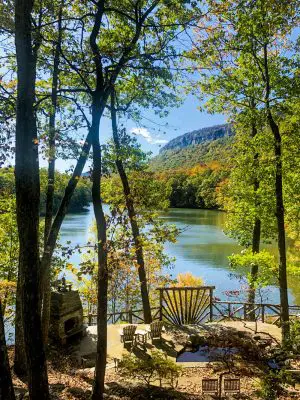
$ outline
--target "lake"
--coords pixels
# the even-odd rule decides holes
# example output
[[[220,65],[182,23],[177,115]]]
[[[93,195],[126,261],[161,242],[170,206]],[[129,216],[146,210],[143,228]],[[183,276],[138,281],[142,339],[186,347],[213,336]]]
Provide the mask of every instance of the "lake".
[[[215,295],[222,299],[228,299],[223,291],[230,290],[238,290],[242,287],[240,281],[230,273],[227,257],[235,252],[239,252],[241,249],[234,240],[228,237],[223,233],[223,229],[226,216],[224,212],[211,210],[187,209],[171,209],[167,212],[160,215],[165,221],[176,225],[182,232],[179,236],[176,243],[170,243],[166,245],[165,250],[171,256],[176,258],[173,269],[171,273],[175,277],[180,273],[189,271],[194,275],[201,277],[207,285],[212,285],[216,287],[215,291]],[[92,207],[85,212],[67,215],[61,229],[60,238],[61,244],[71,240],[73,246],[77,244],[84,245],[87,241],[90,235],[89,230],[94,217]],[[291,288],[289,292],[290,304],[300,304],[299,281],[294,278],[290,280]],[[278,288],[274,286],[270,286],[264,292],[263,302],[279,303],[279,292]],[[70,261],[76,266],[80,261],[80,254],[73,254]]]

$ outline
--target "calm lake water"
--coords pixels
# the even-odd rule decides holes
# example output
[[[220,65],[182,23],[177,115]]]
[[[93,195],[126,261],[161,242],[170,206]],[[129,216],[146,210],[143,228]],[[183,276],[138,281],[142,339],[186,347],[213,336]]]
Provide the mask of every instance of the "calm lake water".
[[[226,214],[220,211],[185,209],[170,209],[167,213],[163,213],[161,217],[167,222],[174,224],[182,230],[176,243],[166,245],[166,252],[171,256],[176,258],[171,274],[175,277],[180,273],[189,271],[193,274],[202,278],[206,284],[216,286],[215,295],[223,299],[227,299],[224,291],[241,289],[241,282],[230,273],[227,257],[233,253],[241,250],[234,240],[226,236],[223,231]],[[72,245],[84,245],[90,236],[89,229],[94,219],[92,206],[88,211],[80,213],[67,215],[61,229],[60,241],[64,243],[71,240]],[[294,279],[290,280],[291,287],[290,292],[290,304],[300,304],[300,288],[299,281]],[[271,285],[264,293],[264,302],[279,303],[279,292],[277,287]],[[80,254],[74,254],[70,261],[76,266],[80,261]]]

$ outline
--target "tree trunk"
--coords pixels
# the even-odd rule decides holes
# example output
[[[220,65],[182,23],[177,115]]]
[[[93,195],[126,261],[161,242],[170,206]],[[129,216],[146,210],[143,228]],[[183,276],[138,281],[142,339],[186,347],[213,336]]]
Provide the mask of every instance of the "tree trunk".
[[[261,225],[261,221],[256,215],[254,223],[252,237],[252,253],[254,254],[259,252],[260,250]],[[257,279],[258,269],[258,265],[251,265],[251,278],[249,295],[248,300],[249,303],[254,304],[255,302],[255,293],[256,295],[255,284]],[[253,186],[255,197],[259,189],[260,183],[255,175]],[[257,129],[254,121],[252,124],[252,130],[251,135],[253,139],[257,134]],[[253,161],[254,167],[255,169],[258,168],[258,153],[255,153]],[[255,312],[252,307],[249,314],[249,319],[253,321],[256,319]],[[257,202],[255,199],[255,206],[257,209]]]
[[[107,352],[107,302],[108,282],[107,259],[106,223],[102,205],[101,194],[101,181],[102,169],[101,150],[99,138],[99,130],[101,114],[99,105],[100,100],[96,93],[93,108],[93,121],[92,125],[93,137],[92,143],[93,149],[92,197],[97,231],[98,280],[97,301],[97,351],[95,371],[95,377],[92,398],[94,400],[103,399]]]
[[[0,399],[10,400],[14,400],[15,398],[10,368],[7,351],[5,335],[4,322],[4,317],[2,313],[2,309],[1,298],[0,301]]]
[[[94,106],[93,129],[93,154],[92,195],[94,212],[96,221],[97,235],[98,274],[97,315],[97,351],[95,371],[95,377],[92,398],[94,400],[103,399],[104,391],[105,374],[107,353],[107,300],[108,282],[107,259],[106,226],[106,222],[103,210],[101,196],[101,176],[102,172],[101,159],[101,151],[99,139],[99,132],[100,116],[96,106]]]
[[[261,227],[261,223],[260,219],[256,216],[253,229],[252,240],[252,253],[254,254],[259,252],[260,244]],[[248,298],[248,302],[252,304],[256,303],[255,302],[255,296],[256,294],[255,285],[257,278],[258,270],[258,266],[259,265],[255,264],[251,266],[251,276],[250,289]],[[252,307],[252,310],[250,310],[249,317],[250,320],[253,321],[255,320],[255,312]]]
[[[98,279],[97,298],[97,349],[94,384],[93,387],[92,400],[102,400],[104,397],[104,388],[107,353],[107,302],[108,282],[107,259],[106,221],[103,210],[101,195],[101,184],[102,168],[101,149],[99,135],[100,120],[103,113],[107,98],[104,94],[102,64],[101,57],[97,43],[97,38],[100,30],[104,8],[104,2],[102,1],[97,3],[97,11],[95,16],[94,25],[90,37],[90,45],[93,55],[96,73],[96,88],[93,94],[92,111],[92,125],[91,129],[92,135],[93,157],[92,188],[92,196],[97,232]]]
[[[144,316],[144,322],[148,324],[152,322],[151,310],[148,291],[143,251],[142,245],[140,241],[140,236],[139,227],[136,218],[136,214],[133,201],[131,196],[128,178],[121,159],[119,155],[120,151],[120,145],[118,133],[116,113],[115,107],[114,92],[111,93],[111,111],[112,125],[113,137],[117,153],[116,166],[122,183],[126,206],[131,226],[132,234],[134,241],[137,264],[138,264],[138,271],[140,283],[141,296],[142,300]]]
[[[279,275],[280,295],[282,327],[282,336],[284,341],[287,342],[289,338],[290,329],[289,320],[289,308],[288,295],[287,276],[286,253],[285,224],[284,219],[285,219],[284,210],[283,189],[282,180],[281,137],[278,125],[274,122],[271,112],[268,112],[268,119],[274,138],[274,150],[276,166],[275,188],[276,198],[276,212],[278,235],[279,266]]]
[[[52,86],[51,97],[51,108],[49,120],[49,137],[48,142],[49,150],[48,173],[48,180],[46,196],[46,210],[45,217],[44,240],[44,252],[46,249],[48,236],[51,230],[53,214],[54,191],[55,179],[56,135],[56,124],[57,94],[59,73],[60,55],[60,50],[62,38],[62,13],[64,0],[62,0],[60,6],[58,16],[58,35],[56,43],[53,64]],[[51,261],[43,268],[42,283],[42,293],[43,297],[42,306],[42,327],[43,339],[45,346],[48,342],[48,336],[50,317],[51,290],[50,279]]]
[[[16,126],[16,149],[15,172],[16,202],[18,232],[20,249],[19,264],[19,283],[22,287],[22,317],[28,376],[28,385],[31,400],[40,400],[49,398],[46,358],[43,345],[39,304],[40,304],[39,285],[40,262],[39,257],[39,216],[40,194],[37,129],[36,124],[36,117],[34,109],[35,94],[36,62],[32,45],[31,30],[31,14],[33,6],[33,1],[26,0],[15,0],[15,38],[17,62],[17,76],[18,80],[17,91]]]
[[[264,44],[263,51],[264,49],[264,77],[263,77],[265,84],[265,104],[268,123],[274,138],[275,172],[275,185],[276,207],[276,213],[278,236],[279,268],[280,304],[281,302],[281,318],[282,338],[284,342],[288,341],[290,332],[289,315],[288,289],[287,282],[286,248],[285,227],[285,216],[283,195],[282,160],[282,151],[281,136],[279,128],[273,117],[270,105],[270,92],[271,92],[269,71],[268,64],[268,45]]]
[[[22,292],[21,294],[22,289],[21,285],[19,281],[19,273],[18,275],[18,279],[16,295],[16,306],[15,329],[15,342],[14,365],[14,371],[17,375],[21,377],[26,376],[27,372],[26,355],[25,350],[24,337],[22,319]]]

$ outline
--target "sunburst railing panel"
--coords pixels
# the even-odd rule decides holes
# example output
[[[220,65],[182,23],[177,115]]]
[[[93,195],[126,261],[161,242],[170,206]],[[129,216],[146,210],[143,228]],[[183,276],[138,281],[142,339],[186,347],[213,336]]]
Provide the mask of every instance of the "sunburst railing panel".
[[[212,320],[212,310],[213,294],[214,286],[202,286],[200,287],[177,287],[157,288],[160,292],[160,319],[168,321],[175,325],[193,325]]]

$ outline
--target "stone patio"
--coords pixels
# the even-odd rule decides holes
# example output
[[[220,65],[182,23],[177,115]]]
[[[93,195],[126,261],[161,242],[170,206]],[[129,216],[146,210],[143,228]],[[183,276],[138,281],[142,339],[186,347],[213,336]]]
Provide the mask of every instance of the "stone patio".
[[[259,322],[257,325],[257,333],[255,333],[255,323],[242,321],[228,321],[217,323],[207,323],[197,326],[183,326],[179,327],[167,325],[166,330],[162,335],[163,341],[156,340],[152,343],[148,338],[146,345],[139,343],[133,347],[132,352],[139,357],[143,357],[154,349],[160,349],[165,352],[168,356],[175,361],[178,353],[181,350],[190,342],[192,338],[202,337],[215,331],[233,329],[238,332],[247,332],[265,338],[273,337],[275,341],[281,342],[281,330],[277,326]],[[107,351],[108,367],[114,367],[114,358],[121,359],[123,355],[130,351],[130,347],[124,347],[120,340],[120,330],[126,325],[122,324],[117,324],[113,325],[108,325],[108,346]],[[81,341],[77,350],[77,359],[83,359],[87,366],[91,367],[94,363],[96,352],[97,330],[97,326],[89,326],[87,330],[87,334]],[[192,367],[201,365],[205,367],[206,363],[195,363],[188,362],[179,364],[185,367]],[[146,330],[150,325],[139,324],[138,329]]]

